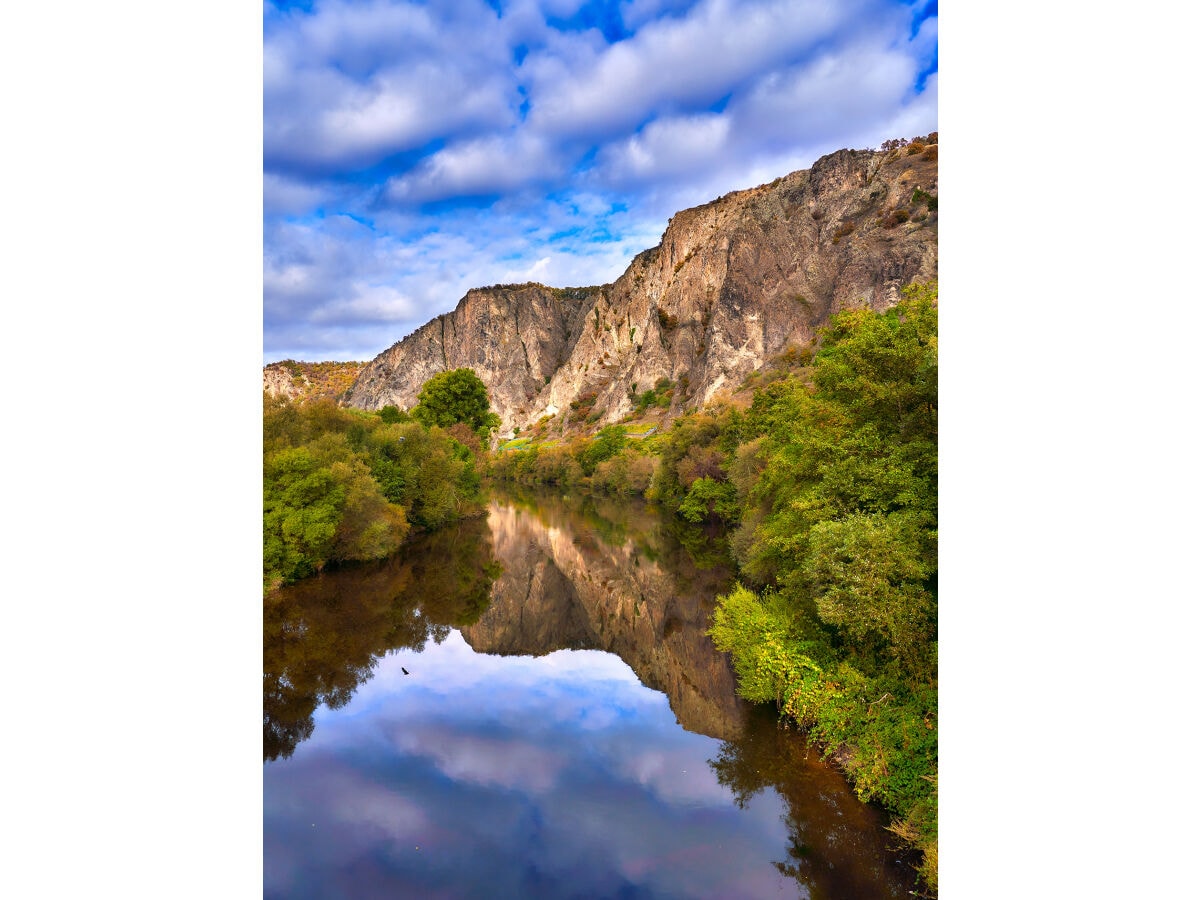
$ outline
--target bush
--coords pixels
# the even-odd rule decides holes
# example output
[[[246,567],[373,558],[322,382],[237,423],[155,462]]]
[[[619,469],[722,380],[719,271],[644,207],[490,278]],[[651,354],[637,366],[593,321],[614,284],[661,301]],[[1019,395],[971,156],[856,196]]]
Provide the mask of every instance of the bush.
[[[591,488],[609,493],[643,495],[649,486],[655,467],[655,460],[640,453],[634,447],[626,447],[617,455],[598,464],[592,476]]]
[[[848,219],[839,224],[833,233],[832,238],[833,243],[839,243],[842,238],[850,234],[856,228],[854,220]]]

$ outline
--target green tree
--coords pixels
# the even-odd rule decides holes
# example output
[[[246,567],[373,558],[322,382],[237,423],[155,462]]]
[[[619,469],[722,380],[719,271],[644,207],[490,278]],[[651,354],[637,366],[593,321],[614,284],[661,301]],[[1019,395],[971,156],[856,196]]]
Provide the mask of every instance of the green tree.
[[[371,472],[389,502],[403,506],[411,523],[423,528],[438,528],[463,514],[479,500],[480,477],[475,467],[474,457],[468,448],[438,428],[428,429],[414,422],[379,427],[368,436],[367,443]]]
[[[393,404],[389,404],[382,407],[378,412],[379,418],[386,424],[394,424],[409,421],[410,417],[403,411]]]
[[[625,428],[617,425],[603,427],[578,454],[578,461],[584,474],[591,475],[599,464],[617,455],[626,445],[627,441]]]
[[[815,592],[817,612],[822,621],[837,627],[860,648],[886,647],[892,655],[907,660],[910,669],[918,668],[918,652],[928,641],[932,628],[933,598],[924,586],[930,572],[921,550],[920,522],[900,513],[885,516],[856,514],[841,520],[816,523],[811,532],[811,551],[803,570]]]
[[[694,480],[678,511],[681,516],[691,522],[697,523],[711,517],[733,519],[737,516],[736,490],[733,485],[726,481],[717,481],[707,475]]]
[[[471,368],[461,368],[436,374],[424,384],[418,396],[418,404],[412,411],[412,416],[427,427],[438,426],[445,428],[459,422],[467,423],[475,432],[485,435],[500,425],[499,417],[490,411],[490,401],[486,387]]]

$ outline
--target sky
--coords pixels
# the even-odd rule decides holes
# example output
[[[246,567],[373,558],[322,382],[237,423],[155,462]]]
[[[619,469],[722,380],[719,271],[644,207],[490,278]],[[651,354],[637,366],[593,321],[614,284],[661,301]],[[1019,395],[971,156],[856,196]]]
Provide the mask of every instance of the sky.
[[[263,5],[263,360],[368,360],[456,303],[470,287],[531,281],[562,287],[608,283],[620,276],[635,254],[656,244],[674,212],[803,168],[836,149],[876,147],[889,138],[918,136],[938,129],[937,0],[624,0],[456,0],[417,2],[394,0],[286,0]]]

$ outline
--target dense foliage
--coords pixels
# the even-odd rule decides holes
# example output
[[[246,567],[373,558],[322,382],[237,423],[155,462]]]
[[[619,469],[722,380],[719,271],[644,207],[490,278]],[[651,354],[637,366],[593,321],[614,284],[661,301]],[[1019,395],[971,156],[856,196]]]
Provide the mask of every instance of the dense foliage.
[[[430,530],[479,511],[481,448],[472,425],[425,426],[392,408],[381,415],[340,408],[328,400],[297,404],[264,395],[264,589],[290,583],[321,570],[330,562],[383,558],[397,549],[413,526]]]
[[[609,425],[590,437],[578,437],[568,442],[544,442],[523,444],[517,448],[503,450],[492,461],[492,475],[499,480],[525,485],[552,485],[603,494],[626,495],[646,493],[655,470],[654,443],[630,436],[626,426]]]
[[[933,285],[910,289],[901,303],[884,314],[859,309],[836,316],[826,334],[810,378],[788,377],[759,393],[740,427],[740,445],[722,461],[738,498],[740,524],[731,541],[748,583],[720,599],[711,632],[718,647],[731,653],[744,697],[773,702],[839,758],[862,798],[878,800],[898,814],[893,829],[925,850],[925,881],[936,888],[937,654],[937,290]]]

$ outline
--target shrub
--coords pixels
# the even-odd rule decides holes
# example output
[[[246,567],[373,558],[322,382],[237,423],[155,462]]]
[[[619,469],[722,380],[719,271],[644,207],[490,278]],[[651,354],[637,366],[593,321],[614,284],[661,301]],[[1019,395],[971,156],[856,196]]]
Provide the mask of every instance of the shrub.
[[[641,414],[650,406],[665,408],[669,407],[674,393],[674,386],[670,379],[663,377],[658,380],[653,388],[633,397],[637,414]]]
[[[850,234],[855,228],[855,221],[847,219],[842,222],[833,233],[832,239],[835,244],[839,242],[844,237]]]
[[[651,457],[642,455],[634,447],[626,447],[617,455],[598,464],[593,474],[591,484],[592,488],[612,493],[629,494],[644,494],[650,483],[654,472],[655,460]]]

